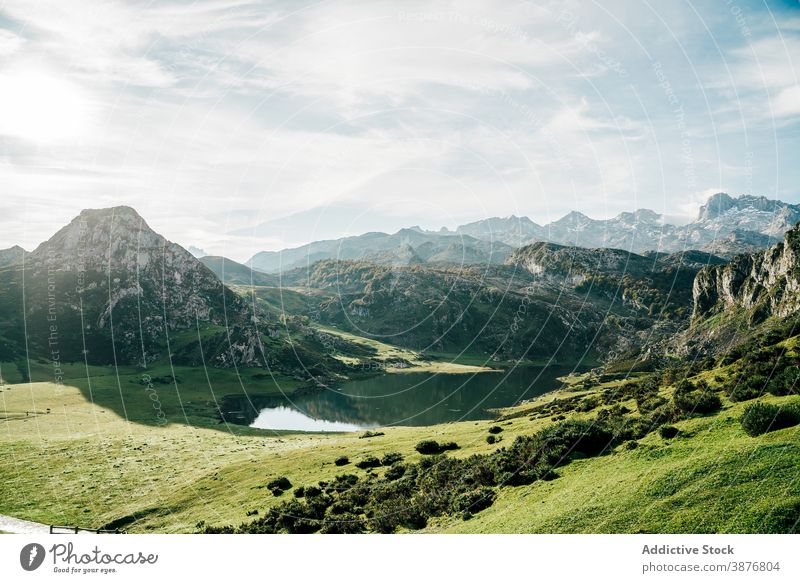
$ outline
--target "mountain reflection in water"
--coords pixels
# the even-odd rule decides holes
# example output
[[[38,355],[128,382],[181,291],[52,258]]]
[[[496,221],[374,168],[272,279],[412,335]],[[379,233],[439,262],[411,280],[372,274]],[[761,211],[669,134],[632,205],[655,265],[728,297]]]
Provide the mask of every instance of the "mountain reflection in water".
[[[352,431],[383,426],[424,426],[457,421],[488,419],[495,417],[491,409],[506,407],[555,389],[562,385],[556,378],[570,373],[573,368],[552,366],[548,367],[520,367],[510,371],[469,374],[445,374],[413,373],[391,374],[349,382],[335,389],[324,389],[316,392],[288,397],[226,397],[223,408],[226,421],[265,429],[311,431]]]

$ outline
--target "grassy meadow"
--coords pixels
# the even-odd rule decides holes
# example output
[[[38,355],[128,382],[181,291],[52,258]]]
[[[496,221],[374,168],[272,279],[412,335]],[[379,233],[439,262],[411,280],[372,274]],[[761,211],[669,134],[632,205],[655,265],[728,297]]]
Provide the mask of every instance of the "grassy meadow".
[[[286,475],[294,486],[314,484],[345,472],[364,474],[352,466],[336,467],[333,460],[345,454],[353,463],[367,456],[399,451],[410,464],[422,458],[413,447],[422,439],[454,441],[462,448],[447,455],[458,457],[488,453],[551,424],[556,414],[540,408],[558,400],[596,395],[620,385],[619,380],[582,390],[580,383],[503,413],[501,440],[493,445],[486,442],[490,421],[456,423],[422,428],[388,428],[378,437],[361,438],[360,434],[284,434],[221,423],[212,415],[215,397],[203,372],[176,369],[181,384],[154,385],[166,425],[155,424],[154,400],[144,387],[130,381],[140,373],[100,374],[91,378],[91,390],[75,368],[63,386],[48,382],[5,384],[0,392],[0,473],[0,513],[40,522],[88,527],[119,526],[131,532],[194,532],[201,521],[214,525],[239,524],[292,495],[274,496],[265,485],[273,478]],[[758,532],[770,527],[777,512],[795,513],[800,501],[797,462],[800,457],[800,427],[792,427],[753,438],[745,434],[738,421],[746,404],[726,402],[719,413],[678,422],[679,436],[668,441],[654,432],[641,439],[636,450],[620,446],[604,456],[575,460],[559,470],[559,478],[523,486],[499,488],[495,505],[465,520],[450,516],[430,521],[426,532]],[[235,390],[238,384],[229,379],[211,383],[222,393]],[[593,413],[575,411],[566,416],[587,419]],[[764,401],[789,402],[797,397],[769,397]],[[120,391],[124,396],[126,417],[120,413]],[[149,371],[154,379],[163,371]]]

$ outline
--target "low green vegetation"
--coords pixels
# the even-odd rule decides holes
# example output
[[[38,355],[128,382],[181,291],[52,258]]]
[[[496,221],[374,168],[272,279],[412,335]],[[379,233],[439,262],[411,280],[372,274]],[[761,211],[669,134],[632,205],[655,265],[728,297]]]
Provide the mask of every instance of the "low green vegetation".
[[[796,403],[784,406],[764,403],[756,403],[748,406],[745,410],[741,420],[742,427],[748,435],[757,436],[770,431],[775,431],[800,424],[800,405]]]
[[[467,522],[496,524],[496,512],[481,513],[493,507],[497,500],[514,499],[514,492],[526,487],[549,488],[545,484],[560,482],[578,464],[601,469],[603,463],[641,467],[643,460],[650,460],[650,473],[662,474],[656,451],[675,443],[679,449],[695,440],[697,424],[708,425],[707,434],[736,432],[735,427],[715,419],[725,410],[733,410],[739,400],[730,398],[728,406],[718,394],[726,380],[712,360],[688,365],[675,364],[663,371],[608,389],[600,384],[595,392],[559,399],[524,410],[530,421],[537,420],[536,410],[545,410],[552,424],[529,434],[517,435],[512,444],[487,453],[452,459],[441,454],[459,446],[427,439],[416,444],[415,450],[426,457],[417,463],[398,466],[381,476],[370,470],[378,466],[376,457],[356,465],[367,472],[364,476],[338,475],[332,484],[322,481],[314,488],[320,496],[300,503],[285,503],[271,508],[262,518],[236,526],[204,526],[204,532],[247,533],[296,533],[393,532],[400,530],[438,529],[458,517]],[[737,419],[746,437],[727,438],[744,446],[751,437],[800,425],[800,401],[749,404]],[[776,509],[738,507],[739,514],[750,515],[746,527],[730,521],[722,530],[749,531],[761,519],[756,532],[795,532],[800,514],[800,491],[796,491]],[[761,483],[779,487],[783,474],[797,461],[799,452],[796,443],[774,452],[754,450],[750,456]],[[791,378],[797,356],[783,347],[768,351],[774,356],[780,353],[780,363],[772,362],[777,379]],[[682,462],[691,469],[693,488],[701,487],[703,471],[709,471],[714,481],[720,479],[719,469],[709,466],[705,451],[698,468],[689,458]],[[665,475],[663,485],[648,488],[648,494],[656,499],[649,506],[661,506],[661,499],[676,496],[682,488]],[[487,444],[495,444],[504,429],[499,425],[489,426]],[[784,381],[772,384],[782,398],[794,391]],[[735,460],[726,452],[718,466],[735,469]],[[739,370],[748,370],[752,363],[752,357],[735,363]],[[650,437],[657,428],[661,446]],[[665,507],[655,515],[666,522]],[[711,374],[718,382],[712,386],[706,379]],[[520,419],[519,412],[511,412],[507,418]],[[708,435],[703,437],[702,448],[707,448]],[[498,530],[515,532],[520,526]],[[583,527],[565,531],[586,531]],[[713,442],[722,449],[726,444]],[[662,531],[663,525],[651,530]]]
[[[208,379],[189,369],[150,371],[151,383],[141,386],[137,371],[121,370],[120,378],[100,368],[86,385],[75,368],[62,386],[46,382],[5,384],[0,391],[0,446],[7,455],[0,457],[0,513],[43,522],[117,528],[133,532],[513,532],[796,532],[800,505],[800,486],[795,479],[800,452],[800,428],[794,420],[800,401],[790,382],[799,363],[795,337],[754,349],[736,359],[709,359],[693,363],[669,362],[653,373],[638,373],[630,377],[574,375],[565,388],[500,412],[494,421],[463,422],[422,428],[398,427],[351,434],[281,434],[218,422]],[[775,369],[757,400],[740,401],[729,397],[730,386],[755,366]],[[153,384],[168,422],[155,427],[153,403],[147,392]],[[128,419],[111,404],[123,386]],[[223,382],[212,369],[210,386],[217,387]]]

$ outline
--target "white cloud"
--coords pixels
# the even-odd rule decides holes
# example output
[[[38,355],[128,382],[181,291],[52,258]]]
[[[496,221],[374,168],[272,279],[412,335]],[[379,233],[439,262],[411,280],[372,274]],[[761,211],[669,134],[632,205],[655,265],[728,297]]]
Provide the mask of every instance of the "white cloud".
[[[0,29],[0,57],[9,57],[19,50],[23,44],[23,39],[19,36],[10,31]]]
[[[772,104],[772,113],[777,117],[781,117],[796,116],[800,115],[800,85],[794,85],[781,90],[775,98]]]
[[[422,91],[425,86],[439,85],[463,89],[487,87],[497,90],[523,90],[536,85],[536,76],[544,68],[567,65],[567,60],[583,53],[584,45],[581,40],[554,26],[555,15],[528,3],[509,5],[500,10],[491,2],[454,3],[441,1],[398,3],[385,1],[366,3],[345,2],[325,3],[305,11],[245,41],[237,49],[237,55],[259,65],[258,73],[246,81],[300,95],[326,99],[340,105],[355,105],[378,96],[394,104]]]
[[[228,241],[227,231],[327,204],[371,207],[392,226],[399,215],[411,223],[455,223],[491,215],[527,214],[543,222],[575,208],[600,217],[646,205],[667,211],[707,185],[726,182],[716,169],[742,167],[740,159],[725,160],[721,147],[735,149],[737,127],[730,121],[745,112],[749,140],[768,131],[788,149],[795,139],[779,132],[798,116],[798,84],[793,68],[800,41],[786,26],[782,38],[761,26],[752,45],[716,38],[733,74],[730,80],[706,37],[693,37],[685,11],[667,18],[696,65],[707,88],[699,88],[683,62],[674,63],[675,47],[655,40],[656,27],[648,9],[603,2],[603,7],[626,20],[624,29],[601,9],[572,4],[575,21],[564,22],[560,4],[498,3],[487,0],[394,2],[389,0],[296,3],[207,0],[194,2],[42,1],[5,0],[0,7],[9,30],[0,31],[0,77],[12,66],[53,72],[84,95],[92,122],[69,141],[36,146],[23,126],[0,135],[0,182],[30,217],[3,230],[4,243],[42,239],[81,208],[130,203],[171,239],[243,258],[258,250],[246,246],[281,242]],[[661,59],[684,109],[698,185],[687,188],[679,125],[662,89],[653,85],[652,59]],[[770,148],[759,149],[755,173],[769,164]],[[707,98],[714,115],[710,122],[699,110]],[[705,18],[722,18],[717,10],[707,9]],[[631,35],[650,49],[645,56]],[[777,117],[776,130],[763,122]],[[733,87],[742,101],[732,101]],[[726,137],[716,130],[731,127]]]

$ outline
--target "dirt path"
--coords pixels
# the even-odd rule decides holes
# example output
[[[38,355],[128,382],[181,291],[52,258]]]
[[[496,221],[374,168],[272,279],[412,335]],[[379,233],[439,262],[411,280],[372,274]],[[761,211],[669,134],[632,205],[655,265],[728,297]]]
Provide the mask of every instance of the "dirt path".
[[[4,515],[0,515],[0,532],[15,534],[31,534],[35,535],[50,534],[50,529],[49,525],[23,520]]]

